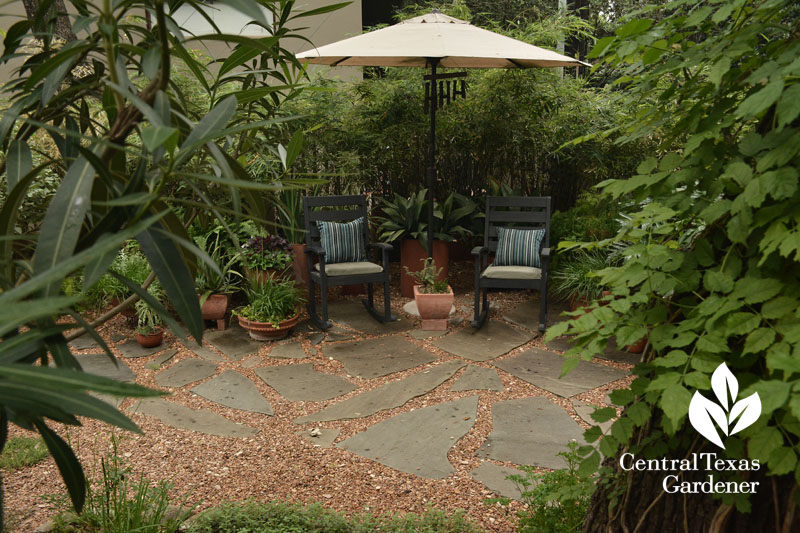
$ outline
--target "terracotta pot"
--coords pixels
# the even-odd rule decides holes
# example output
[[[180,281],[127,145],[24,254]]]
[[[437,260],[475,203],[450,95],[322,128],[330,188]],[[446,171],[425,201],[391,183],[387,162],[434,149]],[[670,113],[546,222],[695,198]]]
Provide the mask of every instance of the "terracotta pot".
[[[419,285],[414,285],[413,292],[415,300],[422,322],[422,329],[426,331],[443,331],[447,329],[447,322],[454,300],[454,294],[451,287],[448,285],[448,293],[436,294],[433,293],[429,294],[419,292]]]
[[[642,353],[647,343],[647,338],[645,337],[631,345],[623,347],[628,353],[638,354]]]
[[[271,341],[285,338],[289,334],[291,329],[299,322],[299,314],[295,316],[279,323],[276,329],[271,323],[252,321],[243,317],[237,316],[240,326],[247,330],[253,339],[261,341]]]
[[[293,252],[293,258],[292,269],[294,276],[294,278],[298,285],[302,284],[302,285],[307,287],[309,282],[309,277],[307,263],[308,265],[308,257],[305,253],[306,248],[306,244],[291,244]]]
[[[150,348],[155,347],[159,345],[163,342],[163,336],[164,332],[163,329],[160,329],[154,333],[148,335],[144,335],[137,332],[136,337],[138,344],[144,348]]]
[[[454,262],[469,261],[474,261],[471,251],[474,246],[469,242],[455,241],[448,243],[449,253],[449,259]]]
[[[217,322],[217,327],[220,331],[226,329],[226,322],[225,318],[229,301],[229,295],[221,294],[212,294],[202,303],[201,308],[202,318],[205,320],[212,320]]]
[[[406,239],[401,243],[401,293],[403,297],[410,298],[414,296],[414,288],[415,280],[410,275],[406,274],[404,267],[408,267],[412,272],[422,269],[424,259],[428,257],[427,252],[420,244],[418,240]],[[441,273],[438,279],[443,280],[447,278],[449,273],[448,262],[449,264],[449,254],[448,243],[441,241],[434,241],[433,250],[433,255],[437,268],[442,267]]]
[[[279,280],[285,277],[292,267],[291,263],[290,265],[283,269],[256,270],[245,267],[245,275],[248,280],[255,279],[263,282],[269,279],[275,279]]]
[[[572,297],[570,300],[570,311],[576,311],[581,308],[590,305],[591,302],[588,299]]]

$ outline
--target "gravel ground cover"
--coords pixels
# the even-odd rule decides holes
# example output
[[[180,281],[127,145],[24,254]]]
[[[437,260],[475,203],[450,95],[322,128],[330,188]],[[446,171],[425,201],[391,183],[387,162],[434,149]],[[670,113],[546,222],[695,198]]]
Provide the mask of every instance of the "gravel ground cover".
[[[547,349],[539,336],[495,359],[484,362],[467,361],[435,347],[432,339],[416,339],[408,332],[396,333],[434,355],[435,362],[368,380],[347,374],[342,363],[325,355],[326,348],[349,340],[312,344],[313,331],[293,335],[308,356],[302,359],[269,357],[274,347],[264,343],[255,355],[236,362],[221,355],[214,376],[178,387],[158,387],[156,374],[197,356],[167,331],[164,348],[177,349],[177,354],[160,366],[153,364],[159,354],[124,360],[136,375],[136,383],[169,391],[168,400],[193,409],[205,409],[259,430],[250,438],[219,437],[170,427],[149,416],[131,415],[143,431],[141,435],[119,432],[118,452],[134,470],[153,480],[164,479],[174,484],[172,493],[176,501],[185,498],[200,511],[226,501],[281,499],[294,502],[320,502],[335,510],[353,513],[368,510],[375,512],[423,512],[427,504],[446,510],[463,509],[487,531],[513,531],[520,502],[512,502],[508,508],[484,503],[485,499],[497,495],[469,474],[486,461],[501,467],[513,468],[519,465],[483,459],[475,455],[492,432],[492,404],[505,400],[542,397],[559,406],[582,427],[590,427],[574,410],[573,400],[592,405],[606,404],[608,391],[629,385],[630,376],[565,399],[498,369],[493,363],[514,357],[531,348]],[[456,472],[440,480],[426,479],[394,469],[336,447],[338,443],[396,415],[478,394],[477,416],[470,430],[452,446],[447,457]],[[416,374],[448,360],[496,370],[504,390],[453,391],[450,386],[468,370],[466,366],[431,391],[400,406],[355,419],[296,424],[293,420],[380,386]],[[33,466],[3,473],[6,511],[17,531],[31,531],[47,520],[51,512],[43,496],[65,492],[52,458]],[[311,363],[316,371],[342,377],[357,387],[351,392],[329,400],[316,402],[288,401],[256,375],[256,368]],[[227,371],[236,371],[250,379],[275,412],[273,416],[225,407],[191,392],[191,388]],[[93,479],[101,457],[112,450],[110,427],[87,419],[81,428],[55,428],[68,438]],[[514,306],[537,295],[520,290],[490,294],[494,307],[489,320],[498,320]],[[98,330],[114,350],[134,333],[121,315]],[[450,331],[470,327],[472,294],[457,291],[456,314],[451,318]],[[315,446],[312,430],[340,430],[332,447]],[[398,314],[407,301],[395,291],[392,304]],[[629,371],[630,365],[597,359],[601,365]],[[455,268],[455,276],[471,277],[471,268]],[[376,337],[352,331],[356,341]],[[16,427],[11,427],[11,437],[29,433]],[[134,400],[123,400],[121,409],[129,409]],[[419,329],[419,319],[411,318]]]

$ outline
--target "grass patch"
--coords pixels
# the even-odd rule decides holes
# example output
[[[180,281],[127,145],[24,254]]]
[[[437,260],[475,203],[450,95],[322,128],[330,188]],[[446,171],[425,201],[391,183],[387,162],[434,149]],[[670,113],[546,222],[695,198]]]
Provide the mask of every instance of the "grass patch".
[[[360,514],[350,518],[316,503],[308,505],[275,501],[268,503],[248,502],[242,503],[226,503],[202,513],[193,521],[188,529],[190,533],[230,533],[244,531],[251,533],[365,533],[377,531],[392,533],[478,533],[484,531],[464,515],[463,511],[458,511],[448,516],[445,512],[430,508],[425,513],[376,516],[370,513]]]
[[[28,437],[13,437],[7,441],[0,456],[0,468],[17,469],[37,464],[46,458],[49,453],[44,443],[40,438]]]

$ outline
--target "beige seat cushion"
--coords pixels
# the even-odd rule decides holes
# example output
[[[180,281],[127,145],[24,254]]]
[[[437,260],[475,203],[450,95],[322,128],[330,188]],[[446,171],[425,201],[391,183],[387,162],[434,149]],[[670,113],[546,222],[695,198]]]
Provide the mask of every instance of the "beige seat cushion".
[[[522,266],[493,266],[491,265],[486,268],[482,274],[482,277],[496,279],[541,279],[541,268]]]
[[[381,273],[384,269],[379,265],[369,262],[346,262],[342,263],[326,264],[325,271],[328,276],[339,276],[365,274]],[[319,263],[315,264],[315,269],[319,272]]]

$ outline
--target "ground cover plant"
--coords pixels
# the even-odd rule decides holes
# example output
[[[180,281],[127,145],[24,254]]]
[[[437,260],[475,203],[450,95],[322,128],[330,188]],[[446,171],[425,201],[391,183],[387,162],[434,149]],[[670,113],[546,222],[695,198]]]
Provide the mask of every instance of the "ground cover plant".
[[[45,445],[41,439],[30,437],[14,437],[7,441],[0,456],[0,468],[15,469],[34,465],[45,459],[49,454]]]
[[[207,38],[230,43],[235,52],[212,73],[186,49],[194,39],[181,32],[170,14],[184,3],[138,0],[121,4],[66,2],[77,14],[73,24],[75,39],[65,43],[55,38],[53,29],[59,13],[43,2],[33,18],[17,22],[7,30],[1,61],[18,60],[23,64],[2,88],[8,104],[0,119],[0,169],[5,185],[0,213],[0,338],[0,451],[5,443],[9,422],[40,433],[64,480],[74,507],[80,511],[85,500],[86,477],[71,447],[49,425],[50,420],[78,426],[78,416],[93,417],[135,432],[138,428],[115,408],[89,395],[89,391],[126,396],[153,396],[161,393],[133,385],[82,373],[66,342],[80,332],[64,333],[71,328],[85,330],[112,356],[106,345],[93,329],[141,297],[178,337],[202,339],[203,324],[193,278],[197,261],[213,262],[191,242],[187,229],[199,213],[215,216],[224,225],[224,215],[267,223],[264,191],[283,189],[294,183],[281,180],[298,155],[303,137],[288,130],[287,117],[275,119],[275,111],[282,101],[299,93],[302,70],[293,55],[281,46],[281,39],[290,38],[299,18],[337,9],[337,4],[302,13],[295,12],[293,0],[235,1],[236,8],[249,12],[271,35],[261,40],[242,39],[237,35],[218,35]],[[74,309],[110,268],[123,243],[135,238],[151,270],[142,285],[120,273],[112,273],[133,295],[89,325]],[[20,209],[36,184],[57,175],[40,207],[43,217],[18,225]],[[157,277],[181,323],[146,291]],[[254,180],[243,165],[254,152],[273,163]],[[173,78],[176,68],[191,76],[193,88],[204,95],[184,94]],[[81,275],[81,289],[67,296],[61,291],[64,278]],[[51,149],[38,151],[35,140],[48,139]],[[258,6],[271,10],[272,20],[268,22]],[[146,10],[150,15],[150,28],[140,15]],[[21,46],[33,39],[35,47]]]
[[[599,443],[599,450],[583,449],[588,455],[581,468],[584,474],[600,469],[600,477],[583,526],[584,531],[630,530],[643,525],[649,530],[783,530],[797,529],[796,495],[800,469],[797,456],[800,434],[797,381],[800,334],[800,248],[798,170],[800,163],[798,57],[800,50],[800,15],[794,2],[777,0],[762,2],[674,2],[644,11],[598,43],[593,54],[621,73],[619,97],[636,110],[636,118],[615,132],[619,145],[656,135],[660,147],[638,167],[633,177],[602,182],[601,189],[610,199],[631,199],[640,204],[617,234],[599,245],[624,244],[625,263],[599,271],[600,281],[614,293],[607,306],[595,305],[592,312],[549,329],[549,338],[565,333],[577,335],[577,345],[565,369],[601,350],[613,335],[622,346],[646,336],[649,346],[631,389],[612,393],[611,400],[625,411]],[[622,451],[643,457],[691,457],[693,453],[712,453],[721,458],[761,462],[758,471],[703,470],[675,472],[675,483],[715,480],[760,482],[757,493],[673,494],[664,491],[665,471],[624,471],[619,461]],[[705,427],[702,435],[688,422],[689,407],[695,392],[714,399],[712,387],[737,400],[759,393],[761,416],[748,414],[746,428],[727,427],[742,413],[728,413],[727,401],[717,405],[723,417]],[[610,420],[617,411],[609,407],[594,414],[597,421]],[[585,435],[593,443],[602,437],[598,427]],[[719,368],[728,386],[714,386]]]

